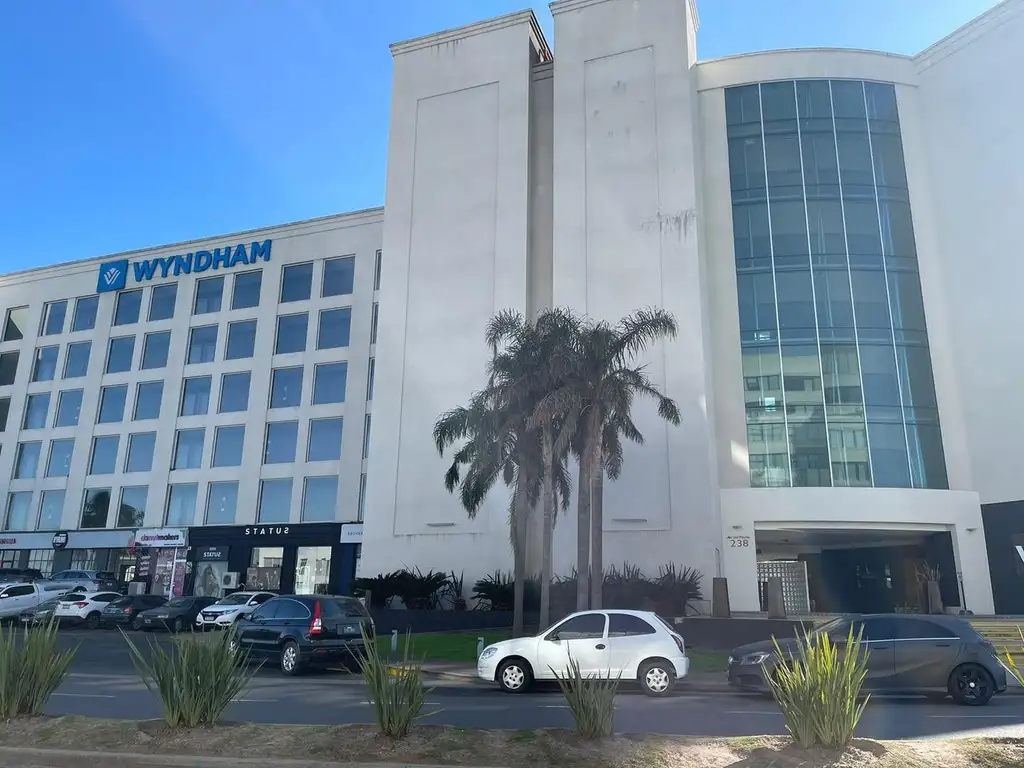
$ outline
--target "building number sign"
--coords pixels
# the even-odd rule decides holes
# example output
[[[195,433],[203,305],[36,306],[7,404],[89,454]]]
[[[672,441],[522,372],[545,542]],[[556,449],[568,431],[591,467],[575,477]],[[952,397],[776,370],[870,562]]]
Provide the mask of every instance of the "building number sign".
[[[745,548],[750,546],[750,537],[746,536],[731,536],[727,538],[730,542],[730,548]]]

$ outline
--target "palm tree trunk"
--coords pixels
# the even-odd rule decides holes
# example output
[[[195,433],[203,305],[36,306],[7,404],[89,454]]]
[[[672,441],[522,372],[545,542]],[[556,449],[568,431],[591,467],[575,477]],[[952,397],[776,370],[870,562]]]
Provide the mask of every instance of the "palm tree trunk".
[[[554,464],[553,460],[554,438],[551,427],[546,427],[542,434],[542,465],[543,469],[542,484],[543,522],[542,555],[542,569],[540,591],[540,612],[539,621],[541,629],[546,628],[550,621],[550,589],[553,576],[553,529],[556,504],[554,485]]]
[[[590,607],[595,610],[603,608],[603,487],[604,471],[603,462],[598,459],[597,468],[591,479],[592,490],[591,497],[591,558],[592,570],[590,584]]]
[[[580,459],[577,489],[578,500],[577,521],[577,587],[576,610],[580,611],[588,609],[589,597],[590,549],[591,524],[590,515],[591,504],[589,476],[587,472],[588,463],[585,458],[586,451]]]
[[[513,501],[513,512],[512,529],[514,565],[513,632],[513,637],[521,637],[524,633],[524,603],[526,572],[526,518],[529,505],[526,488],[526,479],[522,474],[516,479],[515,497]]]

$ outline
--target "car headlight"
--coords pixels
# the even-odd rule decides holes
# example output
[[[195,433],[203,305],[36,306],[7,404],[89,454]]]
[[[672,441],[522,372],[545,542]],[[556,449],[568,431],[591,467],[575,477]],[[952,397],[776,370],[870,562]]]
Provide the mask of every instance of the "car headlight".
[[[479,658],[481,660],[485,660],[494,656],[497,651],[497,647],[491,646],[484,649]]]
[[[767,652],[757,652],[743,656],[740,662],[743,665],[758,665],[763,663],[771,657],[771,654]]]

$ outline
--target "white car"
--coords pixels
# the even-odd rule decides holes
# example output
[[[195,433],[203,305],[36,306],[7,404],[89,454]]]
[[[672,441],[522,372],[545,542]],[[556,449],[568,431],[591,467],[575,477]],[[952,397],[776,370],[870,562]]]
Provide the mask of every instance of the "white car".
[[[54,610],[53,616],[62,622],[67,621],[76,623],[81,622],[91,629],[99,626],[103,610],[113,600],[123,597],[119,592],[72,592],[64,595]]]
[[[196,617],[196,629],[203,630],[213,628],[224,628],[232,626],[239,618],[250,615],[258,606],[277,595],[267,592],[237,592],[229,595],[203,609]]]
[[[688,674],[689,664],[683,639],[670,624],[652,612],[621,610],[576,612],[537,636],[502,641],[484,648],[478,660],[478,675],[483,680],[497,683],[505,692],[516,693],[527,691],[535,680],[554,680],[556,671],[562,678],[568,673],[570,656],[576,661],[583,676],[618,677],[623,681],[637,681],[645,693],[651,696],[666,696],[671,692],[676,682]]]
[[[57,596],[64,594],[65,590],[36,583],[19,583],[0,583],[0,619],[12,618],[18,616],[25,611],[37,607],[40,603]]]

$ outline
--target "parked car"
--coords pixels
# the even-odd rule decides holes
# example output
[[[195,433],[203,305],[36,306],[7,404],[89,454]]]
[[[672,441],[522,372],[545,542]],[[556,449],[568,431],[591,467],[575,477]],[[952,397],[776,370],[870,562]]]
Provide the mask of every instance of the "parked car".
[[[230,645],[247,654],[253,660],[275,659],[285,675],[297,675],[307,668],[340,662],[353,669],[365,648],[360,627],[364,628],[370,638],[374,637],[374,623],[366,608],[356,598],[321,595],[275,596],[237,622]]]
[[[164,605],[167,601],[166,596],[143,594],[141,595],[123,596],[108,603],[103,610],[100,621],[101,626],[107,627],[128,626],[136,630],[141,630],[143,625],[141,612]]]
[[[201,631],[208,629],[229,627],[239,619],[250,614],[259,606],[276,596],[274,593],[262,592],[243,591],[233,593],[222,598],[202,610],[195,620],[196,628]]]
[[[106,591],[89,593],[73,592],[66,594],[62,597],[54,611],[53,615],[63,623],[84,623],[88,628],[93,629],[99,627],[103,610],[111,602],[121,597],[119,592]]]
[[[854,637],[862,631],[861,639],[867,648],[867,674],[862,688],[867,692],[890,694],[921,694],[944,698],[949,696],[962,705],[979,706],[987,704],[996,693],[1004,692],[1007,687],[1007,674],[993,646],[978,633],[969,622],[955,616],[939,615],[880,614],[843,617],[816,628],[811,635],[826,633],[834,643],[845,646],[852,625]],[[739,689],[764,693],[770,692],[767,682],[779,659],[772,640],[738,647],[732,651],[729,661],[729,684]],[[795,653],[797,646],[797,639],[778,640],[783,654]]]
[[[174,598],[161,606],[142,611],[139,615],[141,619],[141,628],[144,632],[156,629],[163,629],[174,632],[180,632],[190,627],[195,623],[196,617],[201,610],[216,602],[217,598],[196,596]]]
[[[38,569],[26,568],[0,568],[0,583],[25,583],[43,579],[43,575]]]
[[[55,609],[64,596],[61,595],[56,597],[46,599],[35,606],[22,611],[19,618],[23,625],[31,624],[31,625],[47,623],[55,618],[54,613]]]
[[[514,639],[493,644],[483,650],[478,660],[478,677],[489,682],[497,682],[501,689],[512,694],[527,691],[535,680],[555,680],[554,671],[563,676],[568,672],[570,657],[577,662],[583,676],[619,676],[622,681],[637,681],[645,694],[658,697],[670,694],[677,681],[688,674],[689,664],[683,639],[668,622],[651,612],[622,610],[577,612],[536,636]]]
[[[42,582],[57,587],[63,587],[67,592],[77,587],[88,592],[119,591],[119,584],[114,573],[107,571],[83,570],[66,570],[54,574],[47,579],[43,579]]]
[[[56,587],[50,589],[46,584],[17,582],[0,584],[0,620],[17,618],[24,611],[35,607],[51,597],[56,596],[64,591]]]

